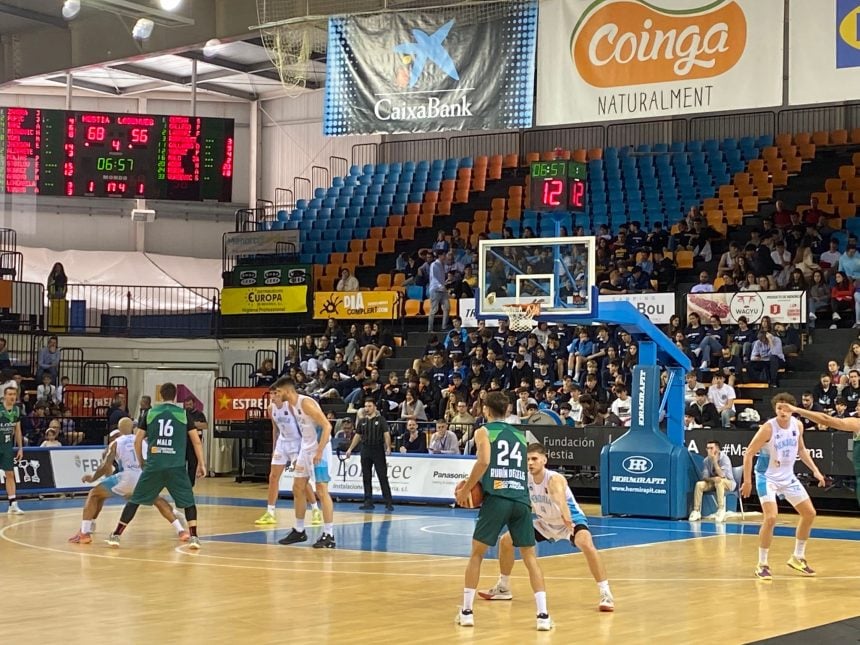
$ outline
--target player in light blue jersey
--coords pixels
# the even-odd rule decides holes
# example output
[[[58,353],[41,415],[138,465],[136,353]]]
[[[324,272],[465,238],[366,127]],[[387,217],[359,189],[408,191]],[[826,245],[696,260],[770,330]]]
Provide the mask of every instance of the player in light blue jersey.
[[[102,462],[95,472],[82,477],[83,483],[91,483],[106,475],[110,475],[89,491],[82,514],[81,530],[67,540],[71,543],[80,544],[91,544],[92,534],[95,530],[95,521],[101,511],[106,500],[113,495],[125,498],[130,497],[142,472],[134,450],[133,421],[129,418],[124,418],[119,421],[117,429],[112,434]],[[190,535],[176,516],[170,504],[160,496],[154,504],[161,514],[174,528],[180,541],[189,541]],[[113,474],[115,461],[120,465],[120,470]]]
[[[604,565],[596,548],[585,516],[575,499],[564,476],[546,468],[547,457],[544,445],[532,442],[527,449],[528,473],[528,488],[532,511],[535,515],[533,523],[536,542],[568,540],[583,553],[591,573],[597,583],[600,596],[598,608],[603,612],[614,612],[614,599],[611,593]],[[511,600],[510,575],[514,565],[514,545],[509,533],[504,533],[499,543],[500,578],[496,585],[486,592],[477,592],[480,597],[489,600]]]
[[[762,425],[747,447],[743,463],[744,472],[741,493],[744,498],[749,497],[752,490],[752,460],[758,454],[755,479],[757,492],[763,512],[763,520],[759,535],[759,557],[755,575],[760,581],[771,582],[772,576],[768,562],[768,554],[777,518],[777,496],[783,496],[801,516],[797,527],[794,553],[786,563],[789,567],[811,577],[815,572],[806,562],[805,549],[816,512],[807,492],[795,475],[794,468],[798,458],[810,469],[822,488],[826,480],[817,467],[804,444],[802,423],[791,415],[797,410],[795,397],[787,393],[779,393],[771,399],[776,416]]]

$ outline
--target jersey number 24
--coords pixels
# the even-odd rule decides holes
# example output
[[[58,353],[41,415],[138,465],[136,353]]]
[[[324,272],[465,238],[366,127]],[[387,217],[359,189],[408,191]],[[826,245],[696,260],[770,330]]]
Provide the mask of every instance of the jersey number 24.
[[[498,448],[496,465],[506,467],[508,466],[511,460],[516,461],[517,467],[522,468],[523,457],[520,443],[514,443],[512,447],[506,440],[501,440],[497,442]]]

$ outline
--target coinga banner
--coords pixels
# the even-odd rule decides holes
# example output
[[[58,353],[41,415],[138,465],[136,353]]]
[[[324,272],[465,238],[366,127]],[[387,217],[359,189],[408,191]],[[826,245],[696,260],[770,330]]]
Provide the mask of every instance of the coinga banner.
[[[792,0],[789,6],[789,101],[792,105],[852,100],[860,98],[860,0]]]
[[[471,3],[463,7],[331,17],[329,23],[324,119],[324,134],[328,136],[385,133],[528,128],[532,125],[537,3],[533,0],[507,0],[498,2]]]
[[[223,252],[226,257],[244,256],[251,255],[300,253],[301,249],[299,230],[274,230],[272,231],[233,232],[225,233],[223,237]]]
[[[746,291],[734,293],[700,293],[687,295],[687,313],[697,313],[705,322],[710,316],[717,315],[725,325],[736,325],[739,317],[745,316],[750,325],[757,325],[764,316],[769,316],[773,323],[797,324],[806,323],[807,317],[806,291],[785,291],[763,292]]]
[[[540,6],[537,95],[537,124],[546,125],[611,120],[653,118],[716,111],[757,108],[782,104],[783,0],[602,0],[545,0]]]

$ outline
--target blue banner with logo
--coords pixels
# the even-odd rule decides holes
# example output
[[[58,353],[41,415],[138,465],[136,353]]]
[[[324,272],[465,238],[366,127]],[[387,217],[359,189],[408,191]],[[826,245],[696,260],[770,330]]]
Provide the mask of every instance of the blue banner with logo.
[[[330,17],[324,119],[324,133],[328,136],[385,133],[528,128],[532,125],[537,21],[537,3],[533,0],[472,3],[462,7]]]

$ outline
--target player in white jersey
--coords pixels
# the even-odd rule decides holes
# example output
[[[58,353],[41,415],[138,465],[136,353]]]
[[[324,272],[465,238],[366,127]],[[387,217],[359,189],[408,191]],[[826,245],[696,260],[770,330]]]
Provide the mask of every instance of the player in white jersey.
[[[124,418],[119,421],[118,426],[110,438],[110,443],[100,465],[94,473],[82,476],[82,482],[90,483],[106,475],[110,475],[89,491],[82,514],[81,529],[67,541],[78,544],[90,544],[95,527],[95,521],[101,511],[106,500],[113,494],[127,499],[133,492],[142,471],[134,450],[133,421],[129,418]],[[189,541],[190,535],[176,516],[170,504],[159,496],[154,505],[161,514],[174,528],[181,541]],[[121,470],[113,475],[114,462],[119,463]]]
[[[269,410],[272,423],[273,439],[273,450],[268,485],[267,511],[254,523],[259,526],[273,525],[277,524],[276,511],[276,503],[279,491],[279,483],[284,471],[288,464],[296,464],[301,444],[301,434],[296,420],[289,410],[288,404],[281,399],[274,387],[270,390],[271,405]],[[306,497],[312,507],[311,524],[315,526],[322,524],[323,518],[312,487],[313,479],[306,485]]]
[[[547,454],[541,443],[531,443],[528,447],[528,487],[533,512],[536,516],[533,521],[536,542],[568,540],[583,553],[591,573],[597,583],[600,594],[599,610],[603,612],[614,612],[614,601],[601,558],[595,546],[584,514],[578,505],[565,477],[546,468]],[[509,533],[504,533],[499,543],[500,578],[496,585],[486,592],[477,592],[481,597],[488,600],[511,600],[510,576],[514,565],[514,545]]]
[[[331,424],[316,401],[312,398],[298,393],[293,381],[288,378],[281,378],[274,384],[274,388],[289,412],[295,419],[301,435],[299,451],[294,463],[294,479],[293,490],[296,520],[296,526],[278,543],[286,545],[308,541],[305,529],[306,499],[305,490],[312,476],[315,481],[315,492],[322,508],[324,526],[322,534],[312,547],[317,548],[335,548],[336,544],[333,535],[333,503],[328,491],[332,455],[331,446]]]
[[[741,494],[745,498],[751,494],[753,457],[758,454],[756,465],[756,489],[762,508],[763,520],[759,535],[759,556],[755,574],[758,579],[768,582],[772,581],[772,576],[768,563],[768,554],[777,517],[777,496],[782,495],[801,516],[797,527],[794,553],[787,563],[789,567],[809,576],[816,574],[808,565],[805,556],[805,549],[816,513],[808,494],[795,475],[794,466],[798,456],[817,479],[821,488],[825,485],[825,479],[813,461],[803,441],[803,424],[791,415],[796,408],[796,398],[789,393],[779,393],[771,399],[776,416],[763,424],[750,442],[744,455]]]

